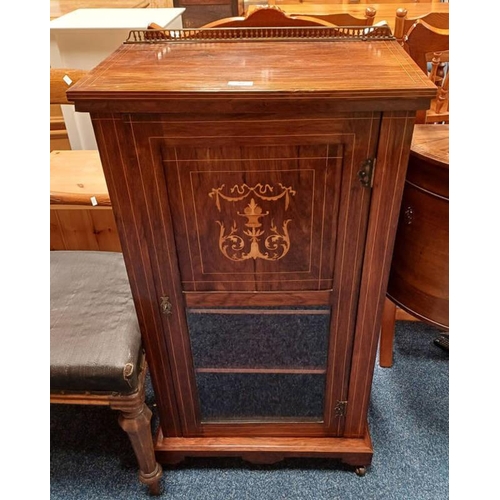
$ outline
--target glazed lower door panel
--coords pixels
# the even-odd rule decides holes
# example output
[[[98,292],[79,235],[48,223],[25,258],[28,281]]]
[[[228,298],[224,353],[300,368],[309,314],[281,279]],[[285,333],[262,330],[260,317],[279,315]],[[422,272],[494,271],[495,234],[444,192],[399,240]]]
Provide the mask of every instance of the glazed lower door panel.
[[[330,318],[330,309],[326,307],[317,308],[234,308],[188,309],[187,315],[201,414],[201,423],[220,422],[323,422]]]
[[[197,381],[202,413],[202,423],[227,421],[246,422],[319,422],[323,421],[325,377],[325,373],[291,373],[285,370],[281,373],[272,371],[260,373],[256,372],[211,372],[197,371]]]

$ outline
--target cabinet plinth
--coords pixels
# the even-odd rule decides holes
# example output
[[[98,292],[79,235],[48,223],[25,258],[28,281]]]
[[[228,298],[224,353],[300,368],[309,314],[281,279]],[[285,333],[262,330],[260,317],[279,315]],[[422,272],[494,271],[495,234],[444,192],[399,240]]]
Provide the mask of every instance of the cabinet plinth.
[[[373,451],[366,423],[382,311],[416,111],[427,108],[436,90],[395,41],[272,40],[201,42],[192,41],[125,44],[68,91],[78,110],[91,114],[147,354],[161,422],[155,448],[160,462],[175,462],[186,456],[237,455],[254,462],[270,463],[288,456],[319,456],[336,458],[355,466],[369,465]]]

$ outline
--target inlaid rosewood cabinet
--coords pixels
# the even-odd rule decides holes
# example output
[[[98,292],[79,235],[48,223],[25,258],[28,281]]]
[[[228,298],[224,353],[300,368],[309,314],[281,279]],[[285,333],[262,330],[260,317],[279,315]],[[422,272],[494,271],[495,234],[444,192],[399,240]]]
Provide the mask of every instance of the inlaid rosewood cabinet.
[[[78,111],[90,111],[146,348],[160,419],[156,448],[159,461],[176,462],[186,456],[235,455],[257,462],[272,462],[287,456],[321,456],[338,458],[363,470],[372,458],[367,416],[382,310],[416,110],[427,109],[436,89],[392,38],[347,40],[321,36],[323,28],[302,40],[295,30],[269,34],[265,29],[253,40],[231,40],[203,39],[203,32],[168,34],[154,44],[143,32],[138,42],[123,45],[68,92]]]

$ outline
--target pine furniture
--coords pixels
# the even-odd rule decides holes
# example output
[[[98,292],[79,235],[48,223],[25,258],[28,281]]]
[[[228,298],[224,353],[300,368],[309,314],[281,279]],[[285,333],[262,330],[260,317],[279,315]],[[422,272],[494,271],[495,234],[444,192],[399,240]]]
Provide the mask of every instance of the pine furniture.
[[[429,25],[441,29],[449,29],[449,11],[443,12],[437,12],[429,11],[428,13],[421,15],[412,17],[408,17],[408,10],[405,8],[398,8],[396,11],[396,16],[394,24],[394,35],[398,41],[402,42],[404,37],[417,20],[423,21]]]
[[[325,19],[334,24],[338,23],[325,17],[325,16],[341,14],[347,14],[359,18],[366,17],[367,7],[375,9],[376,13],[372,23],[378,23],[382,21],[386,21],[395,35],[396,11],[399,9],[405,9],[408,17],[412,18],[425,15],[431,12],[440,13],[449,13],[449,2],[444,3],[438,0],[413,2],[395,1],[386,1],[378,3],[374,3],[367,1],[362,1],[358,3],[352,3],[348,0],[332,3],[317,1],[283,0],[285,1],[275,0],[274,5],[278,7],[290,15],[296,15],[311,16]],[[247,15],[252,13],[258,6],[252,5],[248,5],[246,12]]]
[[[449,123],[449,30],[432,26],[421,20],[416,20],[403,39],[403,47],[422,70],[438,88],[437,96],[431,103],[430,109],[426,111],[420,111],[417,116],[417,123]]]
[[[121,247],[99,155],[98,150],[55,150],[50,153],[50,250],[91,250],[121,252]]]
[[[252,461],[270,463],[288,456],[334,457],[356,467],[361,475],[373,456],[367,416],[381,317],[416,111],[428,107],[437,90],[386,29],[373,30],[370,40],[364,27],[348,33],[340,28],[305,28],[261,28],[164,31],[155,43],[150,34],[134,30],[125,44],[67,91],[78,111],[90,112],[120,237],[156,396],[160,425],[154,448],[160,463],[174,463],[188,456],[236,455]]]
[[[72,150],[68,148],[50,150],[50,250],[95,250],[121,252],[121,247],[98,151],[94,150]],[[86,71],[69,68],[50,68],[50,105],[72,104],[67,100],[66,90],[88,72]],[[60,131],[59,125],[53,131],[53,120],[51,116],[51,144],[54,138],[53,134]]]

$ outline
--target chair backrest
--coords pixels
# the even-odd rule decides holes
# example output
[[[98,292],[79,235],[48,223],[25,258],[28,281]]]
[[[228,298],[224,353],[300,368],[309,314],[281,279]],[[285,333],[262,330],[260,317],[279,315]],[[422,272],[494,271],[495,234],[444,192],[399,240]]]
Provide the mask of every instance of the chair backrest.
[[[327,21],[310,16],[295,16],[289,15],[277,7],[263,7],[253,11],[248,17],[232,17],[220,19],[204,25],[203,28],[248,27],[273,27],[316,26],[324,26],[331,27],[335,25]]]
[[[403,47],[422,70],[438,88],[438,94],[431,104],[431,108],[424,114],[417,114],[417,123],[449,123],[449,30],[442,29],[433,27],[421,20],[416,20],[403,39]]]
[[[432,54],[439,52],[444,52],[449,51],[449,30],[436,28],[420,20],[416,20],[403,39],[403,46],[410,56],[427,75],[427,63],[432,60]]]
[[[418,20],[422,21],[433,27],[443,29],[449,29],[449,13],[441,12],[432,12],[416,17],[408,18],[408,12],[406,8],[397,8],[394,28],[394,36],[401,44],[404,37],[412,26]]]
[[[312,17],[326,21],[336,26],[373,26],[377,11],[374,7],[367,7],[364,13],[364,17],[357,17],[350,13],[345,12],[329,14],[311,14]],[[289,14],[292,16],[296,17],[300,14]]]

